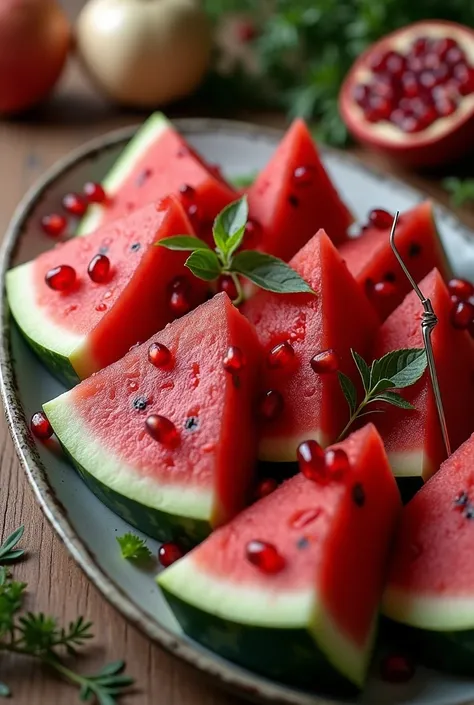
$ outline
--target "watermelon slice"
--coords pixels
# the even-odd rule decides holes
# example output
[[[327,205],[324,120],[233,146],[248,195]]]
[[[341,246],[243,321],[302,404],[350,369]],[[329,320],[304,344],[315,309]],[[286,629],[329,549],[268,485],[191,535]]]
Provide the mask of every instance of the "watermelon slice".
[[[184,538],[196,543],[214,527],[230,519],[245,505],[256,459],[256,437],[253,419],[255,387],[259,372],[260,352],[256,336],[250,325],[232,304],[226,294],[219,294],[186,316],[172,323],[146,343],[130,351],[125,357],[44,406],[45,411],[58,438],[87,483],[104,503],[130,523],[151,536],[164,540]],[[171,433],[171,442],[157,442],[146,430],[146,419],[154,415],[163,416],[174,424],[178,435]],[[161,369],[149,361],[148,353],[151,343],[163,344],[171,353],[171,363]],[[241,370],[232,374],[224,369],[223,361],[230,346],[237,346],[246,360]]]
[[[467,438],[472,430],[474,407],[473,347],[468,333],[454,328],[450,321],[451,303],[450,296],[439,272],[434,269],[420,284],[421,291],[431,302],[439,321],[432,335],[433,349],[451,445],[454,450]],[[428,371],[426,371],[421,380],[413,386],[401,391],[403,396],[416,407],[416,412],[385,406],[383,413],[377,415],[374,421],[384,441],[393,470],[396,476],[421,478],[424,482],[437,470],[446,456],[433,393]],[[423,348],[421,329],[422,308],[416,293],[412,292],[381,327],[375,342],[374,357],[378,358],[390,351],[401,348]]]
[[[289,480],[273,493],[244,511],[229,524],[216,532],[195,550],[161,574],[158,582],[178,620],[187,634],[227,658],[272,678],[298,685],[322,688],[339,686],[346,680],[358,687],[364,683],[376,627],[377,609],[382,590],[388,548],[400,508],[400,498],[380,438],[371,424],[338,445],[347,453],[351,469],[341,480],[322,485],[311,481],[300,474]],[[280,558],[280,571],[269,573],[251,563],[246,556],[248,543],[256,540],[271,543]]]
[[[162,113],[154,113],[142,126],[102,182],[108,198],[107,204],[91,206],[78,227],[78,234],[84,235],[113,220],[127,215],[132,211],[157,200],[171,193],[178,193],[198,235],[202,237],[210,235],[210,225],[219,211],[238,197],[235,191],[222,177],[216,168],[209,165],[190,147]]]
[[[418,659],[429,666],[467,675],[474,675],[472,652],[474,640],[474,578],[470,573],[470,559],[474,544],[474,473],[474,434],[444,463],[439,471],[416,495],[404,509],[396,540],[382,610],[391,619],[412,629],[400,630],[399,636],[405,636],[405,643],[414,647]]]
[[[258,225],[251,230],[255,236],[246,243],[247,247],[255,247],[288,261],[320,228],[324,228],[334,243],[339,244],[347,238],[347,230],[353,219],[337,192],[321,161],[311,136],[304,122],[299,119],[294,121],[272,158],[248,191],[250,222]]]
[[[411,290],[408,280],[402,271],[392,251],[389,238],[390,229],[371,227],[360,236],[342,244],[340,251],[350,271],[356,279],[366,290],[383,321],[399,305]],[[451,268],[438,235],[431,201],[426,201],[401,215],[397,226],[396,237],[396,244],[415,281],[418,282],[434,268],[438,269],[447,282],[451,276]],[[386,287],[381,290],[375,285],[386,282]]]
[[[175,317],[170,306],[170,284],[190,272],[184,267],[186,254],[155,246],[156,240],[173,235],[193,232],[177,197],[162,200],[158,206],[151,204],[121,220],[104,226],[85,240],[73,239],[8,272],[6,280],[8,299],[12,314],[27,340],[49,368],[67,384],[72,384],[120,358],[134,344],[145,339]],[[45,282],[45,274],[59,265],[71,265],[76,273],[76,284],[66,291],[53,290]],[[89,264],[97,253],[106,254],[110,261],[111,271],[106,283],[93,283],[87,273]],[[191,306],[204,299],[203,282],[189,275],[186,295]]]
[[[348,271],[339,254],[325,232],[320,230],[289,263],[309,283],[317,295],[296,294],[284,295],[261,291],[244,305],[243,312],[256,327],[262,345],[268,354],[279,343],[289,342],[295,354],[289,365],[275,369],[267,365],[262,380],[263,390],[275,390],[281,395],[284,403],[282,412],[278,418],[262,422],[259,455],[261,460],[282,462],[295,460],[297,447],[301,441],[311,438],[325,445],[335,441],[347,421],[348,409],[335,372],[320,374],[313,371],[310,361],[318,352],[330,349],[335,351],[339,359],[339,369],[354,378],[356,374],[350,351],[351,347],[364,356],[368,353],[378,326],[377,317],[363,291]]]

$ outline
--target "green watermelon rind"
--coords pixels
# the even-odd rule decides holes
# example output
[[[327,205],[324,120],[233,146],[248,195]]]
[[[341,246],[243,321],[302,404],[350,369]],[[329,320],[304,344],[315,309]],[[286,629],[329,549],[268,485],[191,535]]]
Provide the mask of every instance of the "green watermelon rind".
[[[211,493],[203,493],[199,503],[197,491],[184,493],[184,488],[167,488],[139,475],[136,470],[122,462],[99,441],[94,439],[93,429],[77,418],[73,404],[69,403],[67,392],[42,406],[65,453],[93,493],[111,510],[139,530],[160,541],[179,541],[194,546],[210,534],[213,497]],[[69,423],[71,418],[77,419],[74,424]],[[113,482],[115,486],[111,487],[109,483]]]
[[[122,152],[115,163],[102,181],[102,184],[107,195],[111,197],[117,192],[124,181],[134,169],[137,163],[144,155],[150,146],[168,129],[173,129],[169,120],[161,112],[156,112],[149,117]],[[90,206],[87,212],[78,225],[76,235],[83,236],[95,231],[101,224],[101,217],[105,206],[97,205]]]
[[[158,584],[184,631],[192,638],[220,655],[270,678],[276,678],[292,685],[354,691],[363,687],[373,644],[375,625],[364,648],[359,649],[337,630],[324,606],[318,604],[313,589],[281,593],[231,584],[208,575],[194,565],[192,553],[157,576]]]

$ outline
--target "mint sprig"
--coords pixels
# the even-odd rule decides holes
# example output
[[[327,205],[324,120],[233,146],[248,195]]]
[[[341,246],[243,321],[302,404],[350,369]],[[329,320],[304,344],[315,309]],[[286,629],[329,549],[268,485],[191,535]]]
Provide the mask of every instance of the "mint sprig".
[[[381,410],[372,409],[366,410],[369,405],[378,402],[383,402],[407,410],[411,410],[415,408],[399,394],[392,390],[406,388],[416,383],[422,376],[427,366],[427,357],[424,349],[413,348],[396,350],[388,353],[381,358],[373,361],[370,367],[366,362],[356,351],[350,350],[362,381],[364,392],[364,396],[360,403],[357,402],[357,390],[351,379],[342,372],[338,372],[340,385],[349,407],[350,413],[349,420],[337,440],[342,440],[356,419],[369,414],[380,412]]]
[[[237,253],[243,239],[248,218],[248,204],[246,195],[224,208],[216,218],[213,226],[214,250],[197,237],[185,236],[176,236],[160,240],[156,244],[172,250],[187,251],[192,252],[185,263],[195,276],[206,281],[215,281],[223,274],[232,276],[238,295],[233,304],[238,305],[244,299],[239,276],[243,276],[262,289],[276,293],[303,293],[316,294],[303,278],[285,262],[278,258],[255,250],[244,250]]]
[[[151,558],[152,554],[147,545],[145,540],[136,535],[131,532],[127,532],[122,536],[115,537],[120,547],[122,557],[125,559],[137,561],[146,561]]]

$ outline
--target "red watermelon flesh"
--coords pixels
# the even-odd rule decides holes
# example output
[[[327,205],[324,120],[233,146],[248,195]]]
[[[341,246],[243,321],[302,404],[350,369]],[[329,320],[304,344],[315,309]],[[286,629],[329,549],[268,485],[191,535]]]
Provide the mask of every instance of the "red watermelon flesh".
[[[256,435],[253,417],[255,409],[254,398],[260,363],[260,349],[252,327],[233,305],[226,294],[219,294],[184,317],[170,324],[139,347],[133,349],[122,359],[81,383],[72,390],[45,405],[45,410],[58,438],[83,471],[116,493],[158,512],[187,517],[215,526],[227,521],[245,505],[256,461]],[[172,447],[153,439],[145,429],[145,420],[152,414],[164,416],[174,424],[179,435],[178,447]],[[148,360],[148,350],[151,343],[161,343],[171,352],[171,363],[160,369]],[[232,374],[224,369],[224,359],[230,346],[236,346],[241,350],[245,363],[241,370]],[[146,513],[138,514],[145,521]]]
[[[83,378],[116,360],[126,353],[131,345],[144,340],[176,316],[170,307],[170,286],[177,277],[184,277],[189,287],[188,297],[191,305],[197,305],[205,297],[205,284],[192,276],[184,266],[187,253],[171,251],[154,245],[159,240],[169,236],[192,232],[192,228],[177,197],[168,197],[157,205],[151,204],[122,219],[106,225],[86,238],[75,238],[44,253],[31,262],[8,272],[7,284],[10,306],[20,327],[30,340],[43,348],[58,352],[68,359],[79,377]],[[45,282],[45,273],[60,265],[69,265],[75,268],[77,279],[73,289],[62,292],[50,289]],[[111,271],[106,283],[94,283],[89,277],[87,271],[89,263],[100,252],[110,259]],[[64,351],[58,349],[64,344]]]
[[[347,229],[354,219],[340,198],[322,163],[311,136],[304,122],[298,119],[292,125],[284,137],[274,155],[249,189],[248,194],[250,220],[260,225],[256,229],[261,238],[250,238],[244,245],[259,249],[288,261],[320,228],[324,228],[334,243],[339,244],[347,239]]]
[[[451,304],[450,296],[439,272],[434,269],[420,284],[421,291],[431,301],[439,322],[432,334],[433,349],[451,445],[454,451],[472,432],[474,414],[474,349],[468,333],[454,328],[450,321]],[[446,456],[433,393],[429,375],[427,370],[421,380],[413,386],[401,391],[403,396],[416,407],[416,411],[408,411],[384,405],[384,412],[374,417],[374,421],[385,443],[394,473],[401,476],[416,476],[426,480],[437,470]],[[403,348],[422,348],[423,344],[421,329],[422,307],[416,293],[412,292],[387,320],[380,329],[374,345],[374,357],[378,358],[392,350]]]
[[[296,459],[296,449],[301,441],[313,438],[325,445],[335,441],[347,421],[348,409],[336,373],[316,374],[311,367],[310,360],[316,353],[329,349],[335,350],[340,360],[339,369],[354,379],[356,372],[350,352],[351,347],[364,356],[369,352],[378,324],[377,317],[364,293],[347,269],[337,251],[325,232],[320,230],[289,263],[312,287],[317,296],[296,294],[283,295],[261,291],[244,305],[243,311],[256,328],[261,343],[266,353],[281,342],[288,341],[294,347],[295,359],[288,367],[276,370],[266,367],[262,381],[262,390],[279,390],[285,403],[281,416],[273,421],[262,422],[259,456],[262,460],[291,461]]]
[[[340,249],[341,255],[345,260],[349,269],[360,285],[364,287],[383,321],[400,304],[411,289],[410,283],[404,274],[393,253],[390,244],[390,228],[384,229],[371,227],[358,237],[343,243]],[[415,281],[419,281],[436,267],[446,281],[450,279],[451,269],[436,229],[432,203],[427,201],[400,215],[396,232],[396,244]],[[391,285],[387,293],[380,294],[374,286],[381,282],[387,282]]]
[[[275,628],[285,622],[284,606],[277,607],[280,597],[287,596],[288,608],[309,593],[312,605],[307,624],[296,625],[310,630],[319,646],[343,672],[359,672],[358,681],[363,680],[375,628],[376,613],[382,590],[389,545],[401,505],[399,493],[390,470],[382,442],[373,425],[369,424],[336,446],[346,452],[350,462],[350,472],[340,481],[321,484],[310,481],[300,474],[287,481],[270,495],[244,511],[229,524],[216,532],[190,554],[159,578],[159,583],[165,590],[205,611],[214,612],[217,603],[220,617],[232,621],[239,615],[244,623]],[[285,560],[285,566],[280,572],[267,574],[246,559],[246,545],[255,540],[271,543]],[[357,654],[358,664],[343,661],[346,642],[351,645],[348,653]],[[252,606],[252,596],[259,599],[261,614]],[[363,498],[358,504],[354,499],[354,486]],[[273,618],[267,621],[266,613],[273,611]],[[338,637],[333,644],[329,633]],[[332,625],[326,632],[323,623]]]
[[[398,621],[423,628],[445,630],[474,628],[473,600],[474,580],[469,566],[474,544],[474,521],[466,515],[474,498],[474,434],[451,456],[444,462],[439,471],[415,496],[404,509],[394,548],[384,600],[384,611],[386,615]]]

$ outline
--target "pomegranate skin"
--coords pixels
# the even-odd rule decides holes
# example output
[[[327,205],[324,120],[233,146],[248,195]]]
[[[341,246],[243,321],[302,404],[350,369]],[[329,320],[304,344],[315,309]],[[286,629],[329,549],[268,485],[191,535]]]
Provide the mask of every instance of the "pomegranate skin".
[[[461,99],[462,110],[458,110],[447,118],[442,130],[434,134],[428,129],[412,134],[403,134],[400,130],[398,139],[391,138],[386,135],[377,134],[377,128],[364,119],[360,110],[352,97],[355,85],[360,81],[360,72],[369,67],[370,59],[376,54],[397,48],[404,37],[417,36],[453,37],[464,47],[468,45],[474,46],[474,29],[451,22],[439,20],[429,20],[415,23],[388,35],[367,49],[356,61],[346,77],[339,95],[339,108],[341,116],[351,134],[363,145],[395,160],[405,166],[420,169],[448,164],[466,155],[468,151],[474,149],[474,98],[472,94]]]
[[[0,4],[0,114],[6,115],[18,113],[33,106],[44,98],[51,90],[62,72],[71,43],[71,25],[56,0],[2,0]]]

